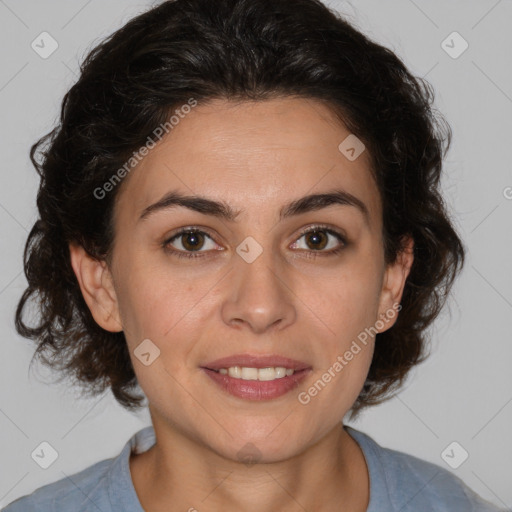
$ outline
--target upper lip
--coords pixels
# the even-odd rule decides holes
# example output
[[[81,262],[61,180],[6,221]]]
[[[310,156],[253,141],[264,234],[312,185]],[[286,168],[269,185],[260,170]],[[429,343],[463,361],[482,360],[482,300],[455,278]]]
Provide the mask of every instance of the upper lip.
[[[294,359],[277,355],[262,355],[258,356],[247,354],[237,354],[222,358],[217,359],[202,366],[204,368],[215,370],[237,366],[242,367],[258,368],[275,367],[282,367],[298,371],[311,368],[311,365]]]

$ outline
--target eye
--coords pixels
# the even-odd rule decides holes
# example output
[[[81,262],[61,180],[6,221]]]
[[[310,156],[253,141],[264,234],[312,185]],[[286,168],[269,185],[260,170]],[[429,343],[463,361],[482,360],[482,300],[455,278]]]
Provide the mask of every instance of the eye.
[[[208,252],[212,250],[225,250],[223,249],[217,249],[212,237],[205,231],[195,227],[188,227],[182,229],[166,240],[162,244],[165,251],[169,252],[178,257],[183,258],[196,258],[205,257]],[[345,236],[333,229],[326,226],[314,226],[302,231],[301,235],[298,240],[304,237],[306,246],[301,246],[297,241],[292,244],[291,248],[304,250],[306,256],[313,258],[319,255],[326,256],[332,256],[338,253],[345,248],[348,244]],[[323,250],[327,248],[332,250]]]
[[[213,241],[212,237],[207,233],[196,228],[184,228],[163,243],[164,249],[173,253],[179,257],[186,257],[191,258],[198,257],[202,257],[204,252],[211,250],[215,250],[216,245]],[[208,247],[207,239],[209,239],[213,246]],[[206,249],[203,251],[200,249]]]
[[[304,249],[310,252],[312,257],[316,257],[318,252],[323,253],[327,256],[339,253],[347,244],[345,237],[340,233],[325,226],[314,226],[303,231],[298,240],[304,237],[305,246],[302,246],[296,242],[291,246],[294,248]],[[333,250],[323,250],[327,248]]]

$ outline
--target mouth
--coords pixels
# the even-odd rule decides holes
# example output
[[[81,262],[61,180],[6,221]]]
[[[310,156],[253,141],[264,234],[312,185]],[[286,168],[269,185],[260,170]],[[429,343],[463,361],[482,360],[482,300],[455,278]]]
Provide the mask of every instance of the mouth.
[[[279,397],[297,387],[300,383],[312,369],[311,365],[297,360],[277,355],[259,356],[254,356],[246,354],[239,354],[215,360],[200,367],[217,385],[226,392],[237,397],[252,400],[266,400]]]
[[[278,355],[273,355],[257,356],[246,354],[237,354],[212,361],[200,367],[210,370],[226,374],[234,378],[241,378],[247,380],[269,380],[291,375],[302,370],[311,369],[311,366],[304,362]]]

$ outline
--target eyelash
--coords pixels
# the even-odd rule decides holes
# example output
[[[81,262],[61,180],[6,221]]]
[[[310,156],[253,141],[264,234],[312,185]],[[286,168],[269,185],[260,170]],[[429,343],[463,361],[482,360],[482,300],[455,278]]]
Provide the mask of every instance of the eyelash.
[[[297,240],[309,233],[317,231],[323,231],[332,235],[340,241],[342,245],[335,249],[328,251],[324,251],[304,250],[306,257],[314,259],[320,256],[333,256],[338,254],[349,244],[343,234],[324,225],[316,225],[302,230]],[[165,251],[179,258],[185,258],[192,259],[205,257],[205,251],[201,252],[197,252],[183,251],[170,248],[169,244],[184,234],[195,233],[200,233],[206,235],[213,240],[213,238],[206,230],[195,227],[188,227],[182,229],[172,236],[172,237],[165,240],[162,245]]]

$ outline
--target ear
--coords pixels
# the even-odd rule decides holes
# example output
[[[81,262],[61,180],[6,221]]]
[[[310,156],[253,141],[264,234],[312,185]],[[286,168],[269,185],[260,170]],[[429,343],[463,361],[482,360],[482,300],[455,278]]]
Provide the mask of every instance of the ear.
[[[393,326],[398,316],[398,312],[401,308],[400,303],[407,278],[414,260],[413,250],[414,244],[412,237],[407,236],[403,242],[403,248],[397,256],[396,261],[388,265],[384,274],[379,303],[379,320],[376,324],[384,324],[383,328],[378,328],[378,332],[384,332]]]
[[[119,332],[123,330],[119,312],[117,297],[115,291],[111,274],[105,261],[97,260],[88,255],[83,247],[74,243],[69,244],[71,264],[78,281],[84,299],[87,304],[96,323],[106,330],[113,332]]]

